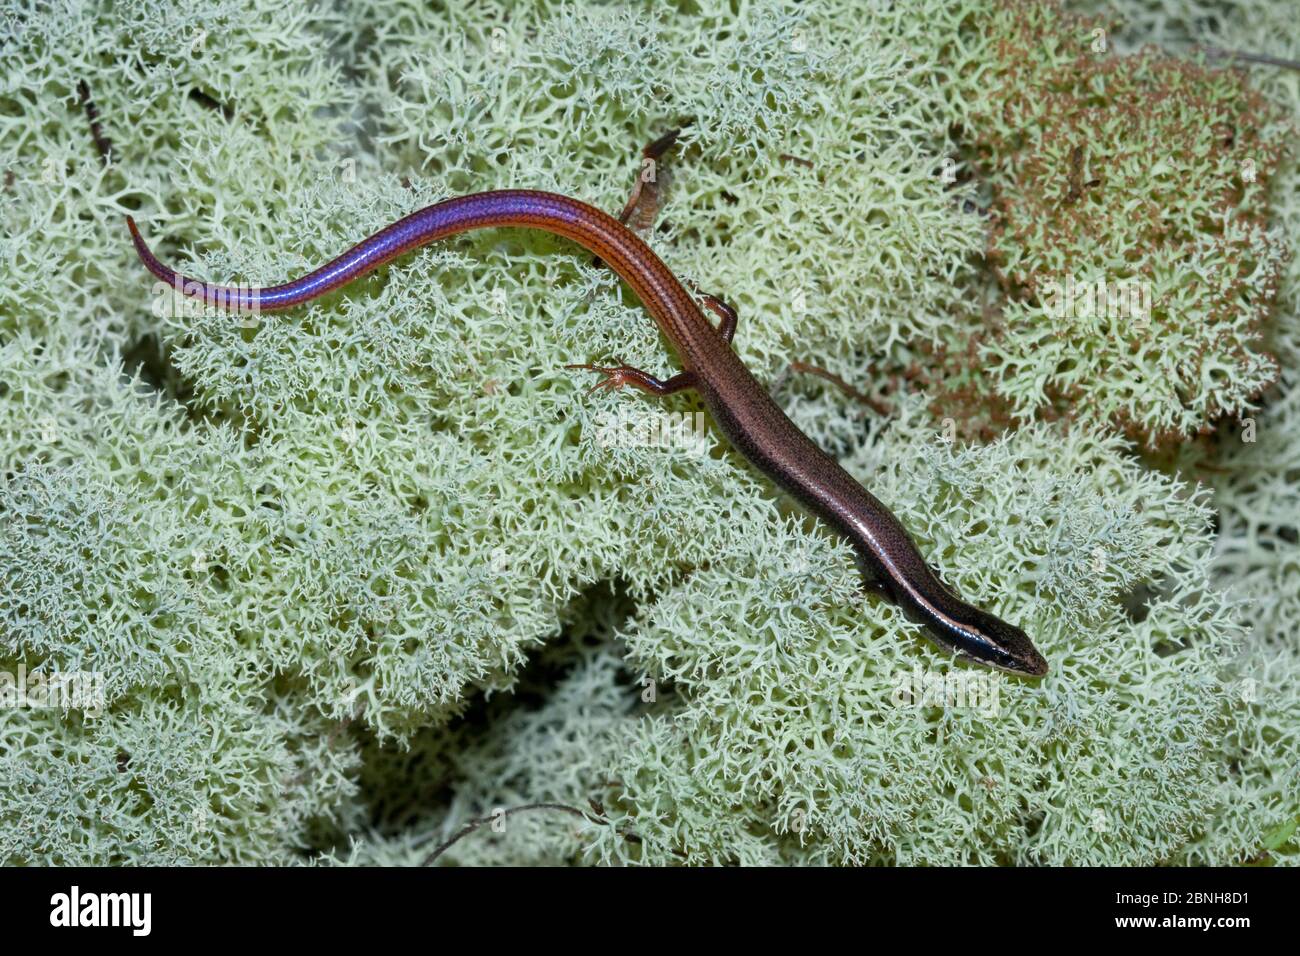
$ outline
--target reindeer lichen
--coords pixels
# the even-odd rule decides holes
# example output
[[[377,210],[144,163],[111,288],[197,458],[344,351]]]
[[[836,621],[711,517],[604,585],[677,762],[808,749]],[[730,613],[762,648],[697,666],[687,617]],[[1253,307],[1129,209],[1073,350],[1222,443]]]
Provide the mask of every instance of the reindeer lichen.
[[[1239,73],[1149,50],[1117,56],[1102,23],[1064,15],[1054,4],[1003,0],[970,29],[972,50],[959,64],[968,98],[958,112],[972,161],[990,196],[992,224],[985,249],[1003,296],[996,318],[981,323],[955,361],[975,360],[1014,418],[1064,414],[1104,422],[1149,447],[1169,446],[1211,428],[1220,418],[1244,415],[1278,375],[1278,364],[1264,340],[1281,272],[1290,256],[1282,233],[1269,225],[1269,190],[1291,131],[1281,115]]]

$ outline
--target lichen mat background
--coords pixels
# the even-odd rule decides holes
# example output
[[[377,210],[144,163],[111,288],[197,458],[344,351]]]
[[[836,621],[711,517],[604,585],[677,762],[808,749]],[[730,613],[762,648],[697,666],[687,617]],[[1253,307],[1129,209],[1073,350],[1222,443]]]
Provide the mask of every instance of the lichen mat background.
[[[0,862],[8,864],[869,864],[1270,865],[1300,862],[1300,264],[1300,70],[1206,54],[1208,48],[1300,59],[1291,2],[1253,0],[1224,15],[1201,4],[966,2],[695,5],[354,3],[341,10],[242,0],[232,5],[25,7],[0,14],[0,262]],[[576,245],[533,230],[487,229],[418,250],[319,300],[281,312],[226,314],[156,289],[122,226],[129,214],[166,263],[211,282],[265,286],[305,273],[388,223],[449,196],[504,189],[546,189],[617,214],[638,177],[653,178],[657,210],[633,224],[673,274],[739,309],[734,351],[791,419],[893,512],[953,591],[1030,633],[1052,670],[1032,681],[971,666],[930,643],[896,606],[865,589],[852,553],[731,451],[696,396],[595,392],[571,364],[630,365],[666,379],[681,367],[632,291]],[[639,150],[672,126],[683,130],[672,152],[648,163]]]

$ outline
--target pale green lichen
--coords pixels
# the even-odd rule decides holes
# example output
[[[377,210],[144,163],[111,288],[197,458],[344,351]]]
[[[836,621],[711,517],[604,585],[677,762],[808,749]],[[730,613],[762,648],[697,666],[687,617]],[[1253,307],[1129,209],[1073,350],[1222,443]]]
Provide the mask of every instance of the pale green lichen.
[[[636,852],[611,837],[604,845],[615,856],[697,848],[698,862],[741,858],[746,850],[699,834],[734,825],[738,811],[789,858],[836,862],[1156,862],[1173,856],[1195,823],[1220,808],[1211,790],[1215,750],[1233,706],[1216,670],[1243,630],[1232,605],[1206,590],[1211,543],[1206,502],[1187,497],[1185,489],[1124,460],[1115,441],[1041,428],[1027,430],[985,449],[955,450],[937,441],[923,417],[904,416],[875,443],[865,444],[848,460],[923,539],[949,582],[1028,628],[1053,664],[1053,673],[1039,686],[998,678],[996,708],[899,706],[895,688],[916,669],[935,677],[949,672],[943,655],[912,637],[895,609],[858,596],[851,563],[810,557],[811,570],[790,565],[796,544],[770,532],[746,551],[719,561],[654,602],[625,636],[637,658],[650,658],[686,700],[680,713],[647,726],[619,768],[628,793],[627,818],[647,840]],[[698,796],[685,805],[653,782],[668,775],[690,780]],[[1134,613],[1125,609],[1137,580],[1154,589]],[[1129,757],[1100,774],[1095,767],[1117,751]],[[667,830],[649,830],[644,810],[654,822],[667,816]]]
[[[1300,864],[1300,842],[1295,835],[1300,818],[1300,738],[1295,721],[1300,713],[1300,507],[1300,279],[1300,259],[1291,258],[1281,278],[1269,344],[1282,366],[1277,387],[1266,394],[1259,410],[1218,430],[1213,447],[1190,449],[1181,465],[1213,488],[1219,523],[1215,572],[1221,585],[1234,588],[1251,605],[1253,634],[1241,658],[1239,693],[1256,715],[1225,741],[1224,765],[1235,769],[1224,775],[1223,786],[1232,793],[1229,807],[1192,852],[1197,861],[1216,859],[1227,843],[1263,845],[1256,861]],[[1270,0],[1225,4],[1190,1],[1169,5],[1133,1],[1111,5],[1106,12],[1119,16],[1118,44],[1132,44],[1135,37],[1156,36],[1175,47],[1195,44],[1295,61],[1300,58],[1300,40],[1294,32],[1294,5]],[[1275,217],[1288,237],[1300,236],[1300,162],[1292,158],[1281,167],[1273,189]],[[1300,72],[1252,65],[1249,73],[1264,94],[1295,121],[1300,121]]]

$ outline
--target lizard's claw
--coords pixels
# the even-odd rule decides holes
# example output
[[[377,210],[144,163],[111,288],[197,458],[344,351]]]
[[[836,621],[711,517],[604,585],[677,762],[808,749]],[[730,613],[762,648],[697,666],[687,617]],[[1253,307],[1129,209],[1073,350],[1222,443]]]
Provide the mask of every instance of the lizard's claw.
[[[615,391],[629,384],[627,372],[631,369],[627,366],[607,367],[588,364],[571,364],[565,366],[565,369],[590,371],[598,373],[603,377],[588,389],[585,393],[589,395],[601,390]]]

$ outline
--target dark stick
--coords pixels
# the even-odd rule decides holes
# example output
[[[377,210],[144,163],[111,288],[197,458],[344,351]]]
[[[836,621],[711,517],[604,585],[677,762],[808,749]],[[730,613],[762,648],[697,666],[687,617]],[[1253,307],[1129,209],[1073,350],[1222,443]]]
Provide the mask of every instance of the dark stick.
[[[1219,59],[1231,59],[1295,70],[1300,70],[1300,62],[1266,55],[1232,51],[1212,46],[1206,48],[1206,53],[1209,57]]]
[[[83,79],[78,82],[78,91],[80,102],[84,109],[89,123],[94,144],[103,162],[106,166],[111,163],[112,143],[103,133],[98,117],[98,110],[90,95],[88,84]]]
[[[567,813],[578,817],[587,822],[595,822],[584,811],[571,806],[553,803],[534,803],[513,808],[472,820],[453,836],[440,845],[422,861],[422,866],[429,866],[448,849],[463,838],[476,830],[486,823],[521,812],[533,810],[548,810]]]

